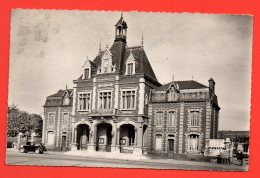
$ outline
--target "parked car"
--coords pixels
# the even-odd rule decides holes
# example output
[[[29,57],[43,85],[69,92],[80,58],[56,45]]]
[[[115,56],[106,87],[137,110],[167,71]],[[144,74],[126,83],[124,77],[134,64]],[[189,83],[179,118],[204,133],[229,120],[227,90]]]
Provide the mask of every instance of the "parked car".
[[[38,143],[36,144],[32,142],[26,142],[26,144],[25,145],[21,145],[21,147],[19,149],[20,153],[34,152],[38,154],[43,154],[45,150],[46,151],[47,151],[46,147],[41,143]]]

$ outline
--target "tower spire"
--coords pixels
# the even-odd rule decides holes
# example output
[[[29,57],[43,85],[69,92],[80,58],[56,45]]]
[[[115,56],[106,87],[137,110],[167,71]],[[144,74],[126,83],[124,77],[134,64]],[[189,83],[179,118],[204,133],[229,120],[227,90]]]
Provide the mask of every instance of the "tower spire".
[[[120,19],[118,21],[115,26],[115,42],[121,41],[122,42],[126,43],[127,30],[128,26],[127,28],[127,24],[124,20],[123,17],[123,13],[122,11]]]
[[[144,36],[142,31],[141,44],[141,48],[145,47],[144,46]]]

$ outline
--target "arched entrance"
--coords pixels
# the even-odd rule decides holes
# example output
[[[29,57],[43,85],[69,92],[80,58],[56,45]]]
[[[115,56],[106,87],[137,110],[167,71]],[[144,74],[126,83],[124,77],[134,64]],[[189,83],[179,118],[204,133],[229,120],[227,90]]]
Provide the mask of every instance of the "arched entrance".
[[[120,126],[120,137],[119,135],[120,142],[119,142],[120,144],[121,152],[133,152],[133,147],[135,144],[135,127],[133,125],[129,124],[124,124]]]
[[[111,151],[112,135],[112,125],[108,123],[101,123],[97,125],[97,130],[96,135],[97,133],[96,142],[96,151],[105,151],[109,152]]]
[[[80,150],[85,150],[87,149],[87,145],[89,142],[89,130],[90,130],[88,125],[86,124],[81,124],[77,126],[77,149]]]

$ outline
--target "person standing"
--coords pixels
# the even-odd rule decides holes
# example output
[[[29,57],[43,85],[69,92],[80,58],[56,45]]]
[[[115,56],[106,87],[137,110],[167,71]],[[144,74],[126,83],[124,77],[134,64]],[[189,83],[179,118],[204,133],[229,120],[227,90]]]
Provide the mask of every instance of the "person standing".
[[[243,164],[243,160],[244,156],[242,151],[240,150],[239,149],[237,156],[238,161],[239,159],[240,165],[241,167]]]

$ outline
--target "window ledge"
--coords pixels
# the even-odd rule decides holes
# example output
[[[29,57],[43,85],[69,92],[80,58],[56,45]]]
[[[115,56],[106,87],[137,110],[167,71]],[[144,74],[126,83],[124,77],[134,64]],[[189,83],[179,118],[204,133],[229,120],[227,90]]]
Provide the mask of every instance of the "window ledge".
[[[130,108],[132,109],[120,109],[120,111],[135,111],[137,109],[134,108]]]
[[[77,112],[90,112],[90,110],[77,110]]]

